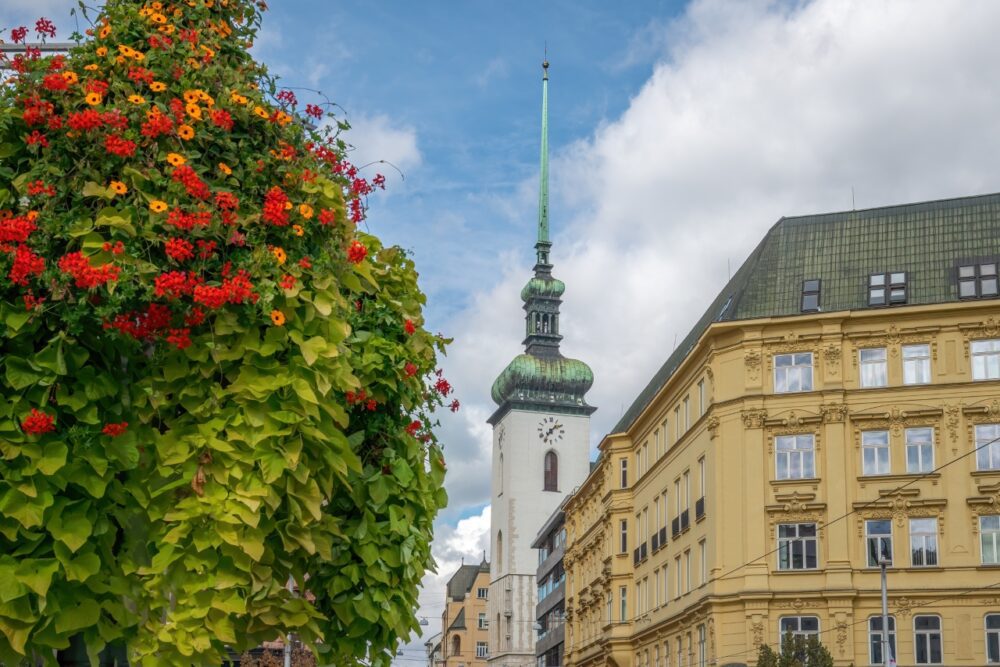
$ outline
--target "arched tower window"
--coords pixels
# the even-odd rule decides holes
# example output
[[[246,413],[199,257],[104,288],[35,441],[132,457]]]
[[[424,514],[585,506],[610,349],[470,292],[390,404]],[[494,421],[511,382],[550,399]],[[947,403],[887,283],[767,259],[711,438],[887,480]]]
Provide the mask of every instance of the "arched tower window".
[[[502,571],[503,567],[503,542],[502,531],[498,531],[496,541],[496,558],[498,569],[498,571]]]
[[[544,491],[558,491],[558,457],[555,451],[550,451],[545,454],[544,461]]]
[[[456,634],[452,638],[451,646],[452,650],[451,652],[452,656],[461,656],[461,641],[460,636]]]

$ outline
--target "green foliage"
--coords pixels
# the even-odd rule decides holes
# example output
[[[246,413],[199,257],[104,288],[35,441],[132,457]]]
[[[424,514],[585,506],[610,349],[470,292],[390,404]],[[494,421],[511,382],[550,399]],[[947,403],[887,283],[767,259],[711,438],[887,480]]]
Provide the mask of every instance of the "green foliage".
[[[833,667],[834,662],[832,656],[815,635],[807,638],[800,636],[794,636],[789,632],[782,639],[781,652],[777,653],[766,644],[759,645],[756,667]]]
[[[250,0],[190,0],[173,4],[109,0],[95,24],[95,39],[80,45],[57,68],[47,59],[20,62],[20,76],[0,92],[0,235],[0,310],[0,661],[56,663],[55,654],[82,638],[92,658],[110,642],[125,642],[132,664],[207,665],[292,631],[313,650],[322,665],[388,664],[398,642],[415,630],[416,586],[432,562],[429,549],[434,516],[445,504],[443,455],[433,436],[431,414],[449,390],[428,385],[446,341],[421,328],[423,302],[414,264],[404,253],[354,229],[371,189],[346,161],[337,122],[327,138],[305,128],[287,97],[280,106],[275,83],[246,53],[261,18]],[[214,244],[206,255],[180,260],[165,249],[171,239]],[[104,279],[83,286],[67,259],[77,253]],[[67,127],[70,116],[90,110],[103,114],[102,126],[89,130]],[[206,198],[186,184],[171,155],[179,154],[210,193]],[[284,225],[265,204],[277,187],[291,203]],[[142,128],[157,113],[174,119],[172,132],[150,137]],[[215,304],[211,290],[230,295],[233,275],[245,275],[249,292]],[[185,229],[167,221],[172,212],[207,215],[205,223]],[[171,296],[159,283],[169,273],[180,273],[184,291]],[[133,155],[109,149],[110,136],[135,143]],[[45,264],[19,277],[25,256]],[[235,208],[219,205],[219,192],[238,198]],[[45,79],[68,71],[66,89]],[[233,126],[215,122],[214,111],[229,113]],[[285,586],[290,578],[305,595],[292,595]],[[148,81],[132,77],[137,67],[149,73]],[[86,97],[106,85],[98,103]],[[153,327],[151,313],[166,319]]]

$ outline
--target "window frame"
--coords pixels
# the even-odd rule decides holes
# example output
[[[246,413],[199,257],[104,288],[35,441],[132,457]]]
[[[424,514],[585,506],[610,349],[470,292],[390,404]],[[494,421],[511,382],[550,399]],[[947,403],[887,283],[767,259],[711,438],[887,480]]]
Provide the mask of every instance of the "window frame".
[[[869,273],[866,289],[868,307],[888,307],[896,305],[904,305],[908,303],[909,291],[909,271],[888,271],[888,272]],[[881,302],[876,301],[875,292],[882,291]],[[896,297],[895,292],[901,292],[901,297]],[[897,276],[901,276],[902,280],[896,280]]]
[[[904,457],[906,464],[906,474],[927,474],[932,472],[935,468],[935,430],[933,426],[921,426],[917,427],[906,428],[904,432]],[[930,434],[930,438],[928,442],[911,442],[911,433],[919,432],[924,430]],[[917,449],[917,460],[918,464],[917,469],[911,469],[911,449]],[[923,451],[923,447],[927,447],[929,451],[929,463],[924,461]]]
[[[913,630],[914,634],[913,657],[915,665],[939,665],[943,664],[943,639],[942,620],[940,615],[934,614],[920,614],[913,616]],[[918,660],[919,652],[920,636],[928,637],[928,643],[926,647],[928,651],[928,658],[932,658],[933,654],[930,642],[935,633],[937,637],[939,660],[935,662],[931,659],[924,661]],[[936,631],[924,629],[922,630],[917,628],[918,619],[923,619],[925,618],[937,620],[937,626]]]
[[[489,625],[489,621],[486,612],[480,612],[477,618],[477,629],[488,629]]]
[[[620,489],[628,489],[628,457],[624,457],[620,459]]]
[[[477,641],[476,646],[476,658],[485,658],[489,657],[489,647],[488,642],[483,642]]]
[[[890,431],[886,430],[867,430],[861,432],[862,476],[868,477],[873,476],[883,476],[892,474],[891,442]],[[865,440],[878,435],[884,436],[884,443],[871,444]],[[868,452],[872,452],[873,473],[868,466]],[[880,457],[884,453],[884,470]]]
[[[993,261],[979,261],[968,264],[961,264],[956,267],[956,277],[957,295],[960,300],[968,300],[997,298],[1000,294],[1000,263]],[[995,287],[993,293],[985,294],[983,290],[984,281],[993,280]],[[972,284],[973,295],[963,294],[963,286],[967,284]],[[993,273],[983,273],[983,267],[992,267]],[[964,269],[971,269],[971,275],[963,275]]]
[[[813,312],[821,312],[821,302],[822,280],[817,278],[803,280],[800,298],[800,312],[806,313]],[[815,307],[807,307],[806,301],[808,297],[815,297]],[[815,283],[814,289],[810,289],[810,283]]]
[[[980,540],[980,556],[982,565],[989,566],[1000,565],[1000,515],[987,514],[978,516]],[[990,535],[990,541],[992,542],[993,558],[988,561],[985,557],[985,544],[987,535]],[[988,529],[985,524],[987,520],[995,520],[996,526]]]
[[[882,629],[875,630],[872,626],[873,621],[878,621],[880,627],[882,619],[881,614],[874,614],[868,617],[868,634],[869,664],[875,666],[880,666],[884,664],[882,659],[876,660],[873,650],[877,642],[880,653],[882,648]],[[896,643],[896,624],[894,615],[888,615],[888,638],[891,659],[898,661],[898,649]]]
[[[867,347],[858,349],[859,379],[859,386],[864,389],[884,388],[888,386],[888,351],[886,347]],[[881,383],[872,383],[866,380],[866,370],[870,368],[881,368]],[[881,352],[881,358],[873,361],[865,359],[865,352]]]
[[[477,587],[477,599],[488,599],[488,587]],[[479,594],[485,591],[485,594]]]
[[[543,492],[559,492],[559,467],[558,454],[554,449],[550,449],[545,454],[543,458]]]
[[[940,548],[938,538],[938,522],[936,518],[930,517],[911,517],[908,522],[910,546],[910,566],[916,568],[940,567]],[[933,540],[933,546],[934,562],[915,563],[916,557],[915,537],[922,540],[923,544],[922,548],[924,561],[928,560],[927,556],[928,552],[926,544],[929,537]],[[928,524],[933,526],[933,531],[914,532],[914,522],[931,522]]]
[[[774,436],[775,466],[775,480],[816,479],[815,433],[799,433]],[[798,454],[800,475],[792,476],[791,453]],[[808,438],[811,445],[807,448],[798,448],[799,438]],[[790,449],[781,449],[781,443],[790,440],[796,445]],[[780,463],[782,454],[786,456],[785,470],[783,475]],[[805,459],[809,461],[809,467],[811,474],[806,475]]]
[[[908,386],[918,386],[932,384],[932,347],[930,343],[915,343],[901,346],[901,356],[903,376],[903,385]],[[922,371],[926,371],[926,379],[921,381],[908,379],[908,368],[912,368],[915,361],[919,370],[918,375],[922,374]],[[926,355],[907,358],[907,354],[908,350],[914,350],[921,349],[926,350]]]
[[[988,613],[984,615],[984,638],[986,642],[986,650],[985,652],[987,664],[1000,664],[1000,613]],[[990,651],[990,634],[996,635],[996,642],[997,650],[995,654],[995,658],[991,660]],[[989,621],[990,617],[997,617],[997,628],[989,628]]]
[[[776,525],[777,554],[777,571],[784,572],[815,571],[819,569],[819,546],[818,541],[819,533],[817,523],[813,522],[795,522],[793,523],[780,523]],[[792,567],[794,560],[790,552],[794,543],[801,543],[803,551],[802,556],[803,567]],[[791,537],[785,537],[781,535],[782,529],[791,526],[795,526],[795,535]],[[813,536],[804,536],[800,535],[802,526],[811,526],[813,530]],[[808,547],[812,542],[814,566],[808,567]],[[782,561],[783,553],[788,549],[787,567],[782,567]]]
[[[789,630],[793,637],[800,636],[807,640],[811,636],[819,637],[822,633],[820,619],[819,615],[795,615],[791,616],[780,616],[778,619],[778,645],[780,646],[782,640],[786,633],[782,626],[785,621],[795,619],[799,629],[793,631]],[[816,631],[801,631],[801,624],[803,619],[815,619],[816,625]]]
[[[1000,470],[1000,441],[995,440],[1000,437],[1000,424],[986,423],[988,424],[975,424],[973,432],[977,471],[991,471]],[[979,433],[990,429],[992,433],[984,436]],[[984,461],[987,465],[983,465]]]
[[[867,568],[880,568],[880,562],[872,563],[871,556],[871,540],[875,539],[879,540],[878,545],[881,546],[887,539],[889,548],[888,549],[889,555],[887,567],[892,567],[895,561],[892,527],[893,521],[890,519],[866,519],[864,529],[865,542],[866,564]],[[889,533],[872,533],[869,528],[873,524],[888,524]],[[882,553],[880,548],[877,553]]]
[[[619,554],[628,554],[628,519],[620,519],[620,547]]]
[[[812,352],[805,351],[778,354],[774,354],[772,358],[773,372],[773,390],[775,394],[802,393],[814,391],[814,357]],[[790,380],[792,371],[795,371],[798,388],[789,388],[791,384]],[[784,380],[783,384],[784,388],[779,389],[779,370],[783,376]],[[790,358],[791,364],[779,364],[779,359]],[[799,357],[808,357],[808,364],[799,363]]]
[[[1000,379],[1000,339],[996,338],[971,340],[969,343],[970,363],[972,376],[973,381],[992,381]],[[977,359],[984,359],[983,375],[977,374]],[[983,345],[988,343],[992,348],[980,351],[976,350],[977,345]]]

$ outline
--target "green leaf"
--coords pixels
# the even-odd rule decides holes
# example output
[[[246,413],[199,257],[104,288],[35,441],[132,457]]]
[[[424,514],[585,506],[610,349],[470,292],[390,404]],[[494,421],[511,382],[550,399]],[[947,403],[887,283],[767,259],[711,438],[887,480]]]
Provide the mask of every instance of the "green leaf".
[[[67,506],[60,512],[54,512],[52,517],[48,520],[47,529],[55,538],[67,546],[71,551],[75,552],[87,542],[93,531],[93,525],[87,516],[88,503],[78,502]]]
[[[83,186],[81,194],[85,197],[98,197],[107,199],[111,199],[114,195],[114,192],[109,188],[92,181],[89,181]]]
[[[68,453],[68,448],[65,443],[59,441],[46,443],[43,447],[42,452],[42,456],[36,463],[37,469],[42,473],[46,475],[53,475],[65,466]]]
[[[76,605],[63,610],[55,618],[55,627],[60,633],[69,634],[96,624],[100,614],[100,606],[96,601],[90,598],[84,598]]]
[[[45,597],[51,584],[52,577],[59,568],[59,563],[54,559],[25,559],[19,563],[15,575],[19,581],[27,586],[39,596]]]

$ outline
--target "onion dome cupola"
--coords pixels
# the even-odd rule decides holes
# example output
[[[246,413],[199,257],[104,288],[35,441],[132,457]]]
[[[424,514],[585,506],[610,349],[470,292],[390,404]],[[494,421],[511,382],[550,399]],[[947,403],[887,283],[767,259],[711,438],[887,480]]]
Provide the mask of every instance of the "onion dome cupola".
[[[492,397],[499,407],[489,421],[494,424],[512,407],[577,414],[590,414],[596,409],[585,402],[585,395],[593,383],[593,372],[584,362],[564,357],[558,349],[561,341],[559,311],[566,284],[553,277],[550,250],[548,207],[548,126],[547,117],[548,61],[543,63],[543,81],[541,163],[538,224],[534,273],[521,292],[525,313],[525,353],[517,356],[499,375],[492,386]]]

